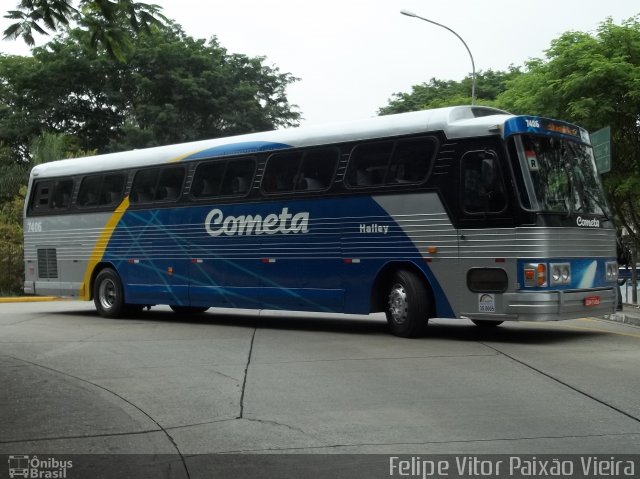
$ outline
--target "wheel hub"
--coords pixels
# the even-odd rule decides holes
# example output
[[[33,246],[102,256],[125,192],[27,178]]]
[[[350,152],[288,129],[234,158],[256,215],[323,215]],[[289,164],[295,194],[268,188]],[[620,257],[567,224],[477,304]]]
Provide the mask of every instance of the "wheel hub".
[[[403,286],[399,284],[395,284],[391,289],[388,300],[389,306],[389,312],[393,321],[397,324],[402,324],[406,321],[408,310],[407,295]]]
[[[106,310],[112,309],[116,299],[116,287],[114,282],[110,279],[106,279],[101,282],[99,289],[99,299],[102,307]]]

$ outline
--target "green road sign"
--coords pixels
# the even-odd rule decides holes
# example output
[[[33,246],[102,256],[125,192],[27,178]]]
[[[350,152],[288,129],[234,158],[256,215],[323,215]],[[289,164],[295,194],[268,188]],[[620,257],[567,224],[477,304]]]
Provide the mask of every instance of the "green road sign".
[[[610,127],[606,127],[590,134],[591,141],[594,153],[597,169],[599,174],[608,173],[611,169],[611,132]]]

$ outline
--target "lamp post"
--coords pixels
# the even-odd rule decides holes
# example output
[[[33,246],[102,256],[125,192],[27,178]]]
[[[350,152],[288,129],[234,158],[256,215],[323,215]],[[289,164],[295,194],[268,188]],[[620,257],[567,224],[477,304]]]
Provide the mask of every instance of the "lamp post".
[[[475,103],[475,96],[476,78],[475,63],[471,51],[466,43],[460,35],[450,28],[442,24],[438,23],[434,21],[420,16],[412,12],[402,9],[400,13],[406,16],[413,17],[417,18],[430,23],[441,27],[451,32],[462,42],[466,49],[470,57],[472,66],[472,91],[471,104],[474,105]]]

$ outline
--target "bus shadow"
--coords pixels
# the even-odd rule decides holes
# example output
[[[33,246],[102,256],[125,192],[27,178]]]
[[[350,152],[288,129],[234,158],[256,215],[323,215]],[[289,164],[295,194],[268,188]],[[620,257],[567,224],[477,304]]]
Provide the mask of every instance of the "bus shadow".
[[[210,311],[198,314],[184,315],[161,309],[153,309],[124,317],[107,321],[169,323],[182,324],[206,324],[238,328],[294,331],[362,335],[391,336],[383,315],[360,316],[344,315],[323,315],[319,313],[306,313],[284,312],[266,314],[256,311],[252,313]],[[522,344],[552,344],[600,337],[609,334],[608,331],[567,326],[564,322],[532,323],[506,323],[494,328],[482,328],[464,320],[452,320],[448,325],[446,319],[439,319],[430,323],[423,335],[409,341],[425,341],[444,340]],[[84,317],[91,316],[97,321],[104,321],[97,313],[82,311],[56,312],[57,315]]]
[[[428,326],[428,332],[425,338],[442,339],[462,341],[485,342],[508,344],[533,344],[537,345],[544,344],[563,343],[600,337],[609,333],[605,331],[575,329],[571,329],[554,322],[543,325],[536,323],[524,323],[506,324],[493,328],[481,328],[471,323],[467,324],[433,324]]]

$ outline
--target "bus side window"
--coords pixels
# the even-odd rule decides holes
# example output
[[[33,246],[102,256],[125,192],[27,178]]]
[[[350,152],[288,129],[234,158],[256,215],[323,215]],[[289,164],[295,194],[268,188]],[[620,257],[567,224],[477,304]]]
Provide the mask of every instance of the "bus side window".
[[[429,171],[435,148],[435,142],[429,138],[418,138],[398,141],[389,168],[386,180],[386,184],[401,183],[419,183],[425,180]]]
[[[94,207],[99,205],[99,194],[103,177],[99,175],[83,178],[80,187],[77,199],[77,205],[81,207]]]
[[[125,180],[125,176],[122,174],[105,175],[102,185],[99,204],[104,206],[113,205],[121,199],[124,188]]]
[[[317,191],[326,189],[330,186],[334,176],[339,158],[339,150],[335,149],[322,149],[320,150],[312,150],[305,152],[302,165],[295,182],[296,191]]]
[[[284,153],[277,153],[270,156],[267,162],[262,183],[262,190],[268,193],[290,192],[294,190],[295,184],[295,180],[299,180],[298,173],[302,156],[302,152],[288,152]]]
[[[160,175],[159,181],[156,187],[155,192],[154,200],[159,201],[176,201],[180,196],[182,192],[182,187],[185,174],[185,168],[181,167],[171,167],[163,168]]]
[[[49,209],[49,203],[51,195],[52,186],[52,182],[37,182],[35,187],[31,205],[32,210],[37,211],[43,211]]]
[[[352,150],[346,177],[348,185],[354,187],[362,187],[380,185],[384,183],[387,167],[393,150],[394,142],[390,141],[383,142],[369,143],[358,145]]]
[[[197,166],[192,186],[191,193],[194,198],[207,198],[219,195],[227,163],[226,161],[215,161],[203,163]]]
[[[71,203],[71,199],[73,191],[73,180],[69,179],[67,180],[61,180],[56,182],[53,195],[51,204],[53,208],[58,209],[65,209],[69,207]]]
[[[487,212],[494,213],[502,211],[506,206],[506,197],[504,184],[496,156],[492,152],[477,151],[466,153],[462,159],[462,204],[465,211],[469,213],[482,213]]]
[[[146,170],[141,170],[136,173],[130,195],[130,199],[132,203],[143,203],[152,201],[155,196],[156,185],[159,173],[159,169],[150,169]]]
[[[241,158],[243,159],[230,160],[227,166],[221,190],[221,194],[226,195],[245,195],[249,193],[253,179],[255,175],[256,163],[253,158]]]

